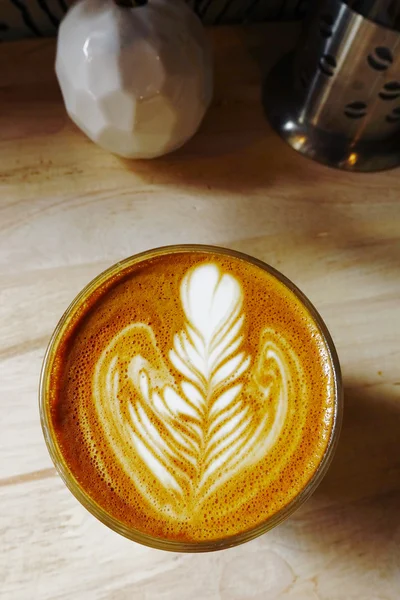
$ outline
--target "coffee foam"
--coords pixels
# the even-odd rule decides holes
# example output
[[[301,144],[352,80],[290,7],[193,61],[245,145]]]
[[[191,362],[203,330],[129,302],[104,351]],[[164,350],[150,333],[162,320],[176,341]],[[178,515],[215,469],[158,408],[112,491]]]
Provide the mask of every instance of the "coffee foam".
[[[236,259],[208,255],[182,254],[160,257],[132,270],[122,282],[110,287],[88,313],[87,322],[71,328],[69,341],[65,348],[71,356],[62,366],[69,377],[58,388],[53,412],[75,418],[54,421],[69,468],[95,500],[123,522],[151,534],[174,539],[213,539],[248,529],[277,511],[297,494],[318,466],[330,433],[333,418],[334,386],[329,354],[318,329],[295,296],[270,274]],[[84,463],[95,476],[88,487]],[[269,322],[266,306],[279,314]]]

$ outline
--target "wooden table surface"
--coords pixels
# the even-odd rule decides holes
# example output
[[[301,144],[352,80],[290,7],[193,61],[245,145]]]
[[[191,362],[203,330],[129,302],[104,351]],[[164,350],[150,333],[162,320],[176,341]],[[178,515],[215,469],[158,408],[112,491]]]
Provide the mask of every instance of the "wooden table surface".
[[[0,597],[9,600],[101,599],[133,600],[399,600],[400,594],[400,171],[362,175],[336,172],[298,156],[271,131],[263,116],[259,100],[262,65],[270,65],[289,43],[293,28],[272,25],[245,29],[227,28],[211,32],[216,54],[216,99],[198,136],[179,152],[152,162],[125,162],[102,151],[85,138],[67,119],[53,72],[54,42],[45,40],[1,45],[0,51]],[[39,373],[47,341],[59,317],[77,292],[96,274],[119,259],[154,246],[189,242],[218,244],[249,253],[279,268],[310,297],[329,326],[341,358],[345,387],[345,415],[340,445],[329,473],[311,499],[288,521],[255,541],[228,551],[202,555],[181,555],[152,550],[123,539],[98,522],[79,505],[55,472],[43,441],[39,422],[37,396]]]

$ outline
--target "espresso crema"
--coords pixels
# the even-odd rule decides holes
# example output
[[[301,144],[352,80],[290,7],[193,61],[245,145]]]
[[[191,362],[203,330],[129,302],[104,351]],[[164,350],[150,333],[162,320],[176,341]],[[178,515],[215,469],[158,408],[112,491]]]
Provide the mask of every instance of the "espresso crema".
[[[274,275],[256,265],[236,257],[213,251],[181,251],[153,256],[124,267],[98,287],[73,311],[51,358],[49,411],[52,430],[68,471],[91,499],[110,515],[128,527],[158,538],[189,542],[218,540],[255,528],[288,505],[303,490],[321,463],[331,435],[335,412],[335,377],[329,348],[315,320],[296,295]]]

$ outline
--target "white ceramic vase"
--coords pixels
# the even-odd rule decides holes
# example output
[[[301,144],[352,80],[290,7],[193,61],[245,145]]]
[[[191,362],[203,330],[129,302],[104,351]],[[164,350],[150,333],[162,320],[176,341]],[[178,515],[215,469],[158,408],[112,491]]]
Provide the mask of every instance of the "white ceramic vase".
[[[102,147],[120,156],[132,158],[151,158],[173,151],[185,143],[197,130],[210,103],[212,94],[212,64],[210,51],[201,22],[182,0],[149,0],[146,5],[127,8],[116,5],[113,0],[82,0],[71,8],[60,26],[57,48],[56,71],[67,111],[71,118],[91,139]]]

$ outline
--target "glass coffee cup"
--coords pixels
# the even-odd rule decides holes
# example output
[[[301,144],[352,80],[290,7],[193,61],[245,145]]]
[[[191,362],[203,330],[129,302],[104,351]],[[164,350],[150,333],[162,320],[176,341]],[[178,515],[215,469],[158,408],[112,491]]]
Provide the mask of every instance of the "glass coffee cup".
[[[231,250],[209,246],[183,245],[150,250],[120,262],[106,270],[85,287],[68,308],[55,329],[45,355],[40,384],[40,416],[48,451],[63,481],[79,501],[104,524],[129,539],[154,548],[182,552],[211,551],[235,546],[261,535],[287,518],[311,495],[327,471],[338,440],[342,415],[342,386],[339,361],[329,332],[315,308],[297,287],[275,269],[256,259]]]

